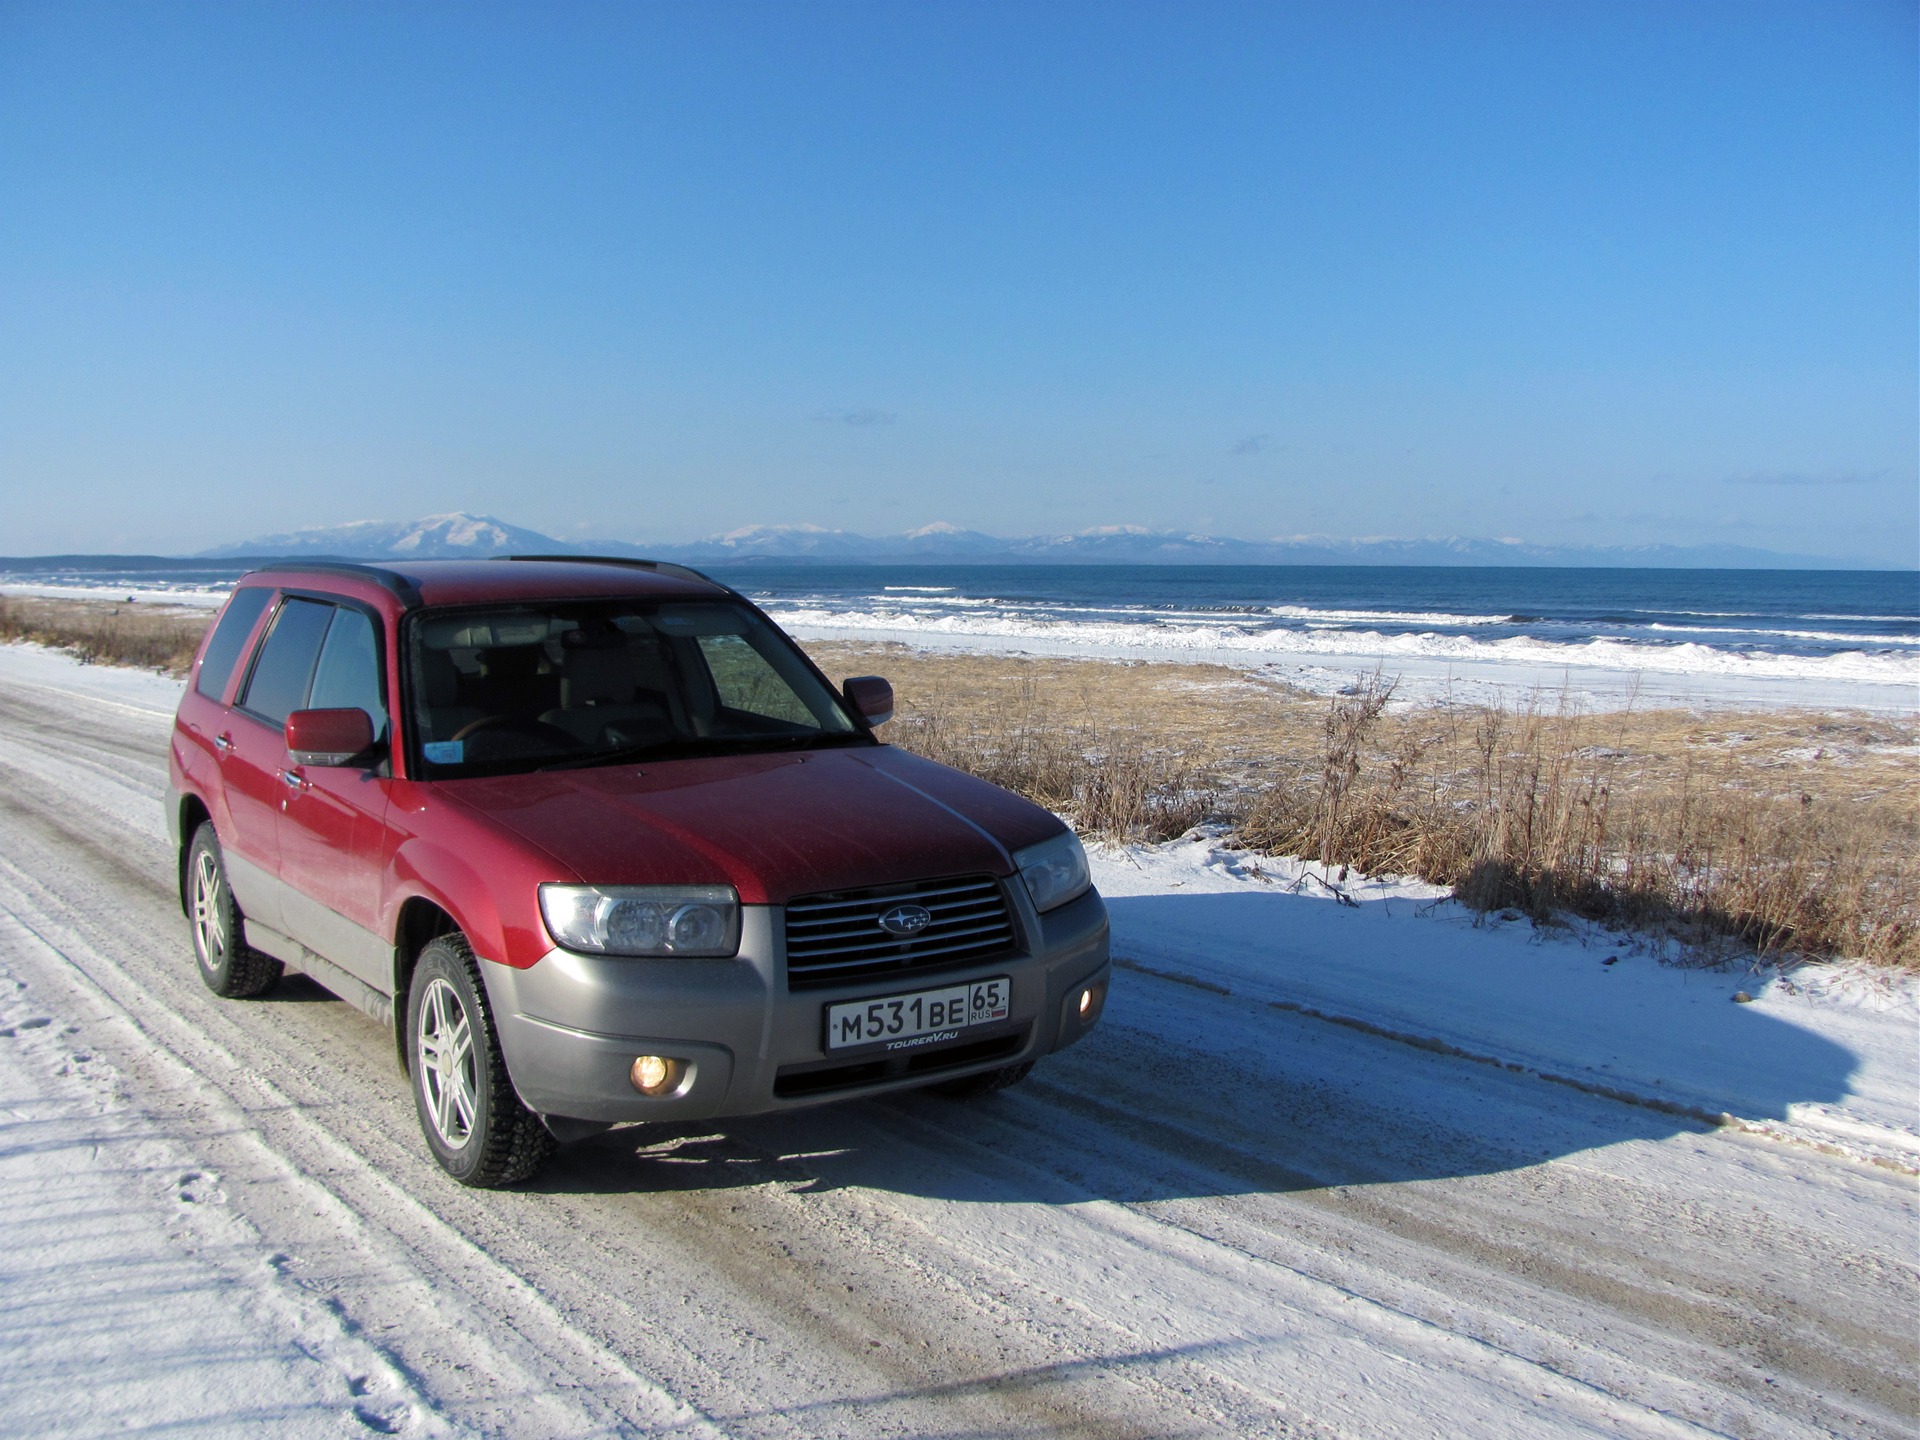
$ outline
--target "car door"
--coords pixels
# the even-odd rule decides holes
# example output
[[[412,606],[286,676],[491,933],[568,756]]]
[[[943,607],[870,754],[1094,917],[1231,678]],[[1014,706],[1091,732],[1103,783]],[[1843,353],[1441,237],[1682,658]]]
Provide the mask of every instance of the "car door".
[[[221,836],[230,880],[243,912],[255,922],[279,931],[285,928],[278,835],[280,807],[286,786],[282,776],[287,761],[283,721],[305,694],[333,607],[288,595],[281,600],[225,724],[215,740],[232,833]]]
[[[298,766],[285,757],[278,837],[286,933],[384,995],[392,992],[391,946],[379,933],[378,918],[390,780],[371,759],[366,766]],[[360,708],[370,716],[377,744],[383,746],[392,731],[384,691],[378,620],[355,604],[335,605],[301,709]]]

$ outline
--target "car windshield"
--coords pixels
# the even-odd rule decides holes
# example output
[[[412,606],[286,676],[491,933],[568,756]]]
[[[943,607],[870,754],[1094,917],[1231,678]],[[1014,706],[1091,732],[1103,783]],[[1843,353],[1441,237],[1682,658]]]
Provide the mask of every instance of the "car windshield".
[[[411,673],[411,727],[420,773],[434,778],[573,767],[715,754],[873,742],[785,636],[744,603],[630,600],[568,601],[423,611],[409,618],[406,646]]]

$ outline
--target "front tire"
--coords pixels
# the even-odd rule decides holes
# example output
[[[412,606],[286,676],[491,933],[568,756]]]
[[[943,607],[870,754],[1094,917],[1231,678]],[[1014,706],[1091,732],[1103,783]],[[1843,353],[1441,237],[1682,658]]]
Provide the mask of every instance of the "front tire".
[[[409,989],[407,1023],[409,1069],[421,1128],[436,1162],[458,1183],[478,1188],[496,1188],[529,1178],[545,1164],[556,1145],[550,1133],[517,1097],[505,1067],[478,968],[470,947],[462,936],[451,934],[433,939],[421,952]]]
[[[201,824],[192,838],[188,858],[188,908],[194,949],[201,979],[212,992],[224,998],[255,998],[275,988],[284,971],[282,963],[251,948],[245,941],[242,917],[226,875],[221,847],[211,822]]]

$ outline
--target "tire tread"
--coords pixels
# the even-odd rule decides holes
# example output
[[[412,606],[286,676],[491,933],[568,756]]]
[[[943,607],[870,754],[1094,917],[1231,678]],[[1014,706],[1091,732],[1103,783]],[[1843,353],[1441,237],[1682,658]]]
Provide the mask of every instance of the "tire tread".
[[[205,846],[212,849],[221,880],[221,902],[226,912],[226,926],[229,938],[223,974],[215,975],[203,962],[197,965],[203,979],[212,991],[223,998],[236,999],[258,998],[272,991],[283,977],[284,966],[282,962],[248,945],[244,937],[244,916],[234,896],[224,861],[224,852],[211,821],[205,821],[196,829],[190,845],[188,863],[190,874],[205,837]]]
[[[476,1188],[497,1188],[518,1183],[537,1173],[551,1157],[558,1143],[538,1117],[519,1100],[502,1057],[485,987],[473,951],[464,936],[455,931],[437,936],[424,947],[414,973],[416,986],[434,950],[444,951],[448,963],[463,971],[479,1012],[480,1027],[484,1030],[484,1073],[480,1080],[486,1088],[489,1113],[482,1155],[471,1171],[463,1175],[443,1165],[461,1183]],[[410,1006],[407,1024],[414,1023]]]

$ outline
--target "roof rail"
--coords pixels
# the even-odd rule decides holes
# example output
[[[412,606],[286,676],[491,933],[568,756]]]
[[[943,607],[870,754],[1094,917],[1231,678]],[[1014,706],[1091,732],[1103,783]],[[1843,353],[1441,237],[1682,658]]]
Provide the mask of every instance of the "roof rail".
[[[398,597],[407,608],[417,608],[425,602],[414,581],[396,572],[377,566],[341,561],[303,561],[293,558],[284,558],[258,566],[246,574],[289,572],[334,574],[371,581]]]
[[[625,557],[566,554],[524,555],[517,554],[491,557],[495,560],[537,562],[610,565],[644,569],[675,578],[689,579],[712,585],[730,594],[737,594],[732,587],[698,570],[672,562],[665,562],[636,557]]]

